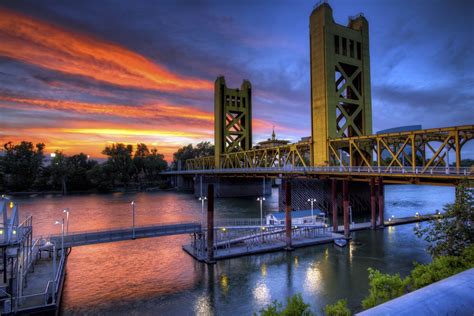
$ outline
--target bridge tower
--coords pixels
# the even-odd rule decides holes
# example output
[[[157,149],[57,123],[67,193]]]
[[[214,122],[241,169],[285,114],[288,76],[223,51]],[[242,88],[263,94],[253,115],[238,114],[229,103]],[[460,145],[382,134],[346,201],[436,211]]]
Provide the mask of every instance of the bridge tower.
[[[319,166],[328,164],[329,159],[328,138],[350,137],[355,136],[372,134],[372,120],[370,74],[369,36],[368,21],[361,15],[349,18],[348,26],[340,25],[334,22],[332,9],[327,3],[323,3],[314,9],[310,17],[310,51],[311,73],[311,107],[312,129],[312,165]]]
[[[252,122],[251,117],[252,111],[251,90],[251,84],[248,80],[244,80],[240,89],[231,89],[227,88],[224,76],[219,76],[215,82],[215,93],[214,97],[215,109],[215,167],[220,169],[221,163],[221,154],[239,151],[250,150],[252,146]]]

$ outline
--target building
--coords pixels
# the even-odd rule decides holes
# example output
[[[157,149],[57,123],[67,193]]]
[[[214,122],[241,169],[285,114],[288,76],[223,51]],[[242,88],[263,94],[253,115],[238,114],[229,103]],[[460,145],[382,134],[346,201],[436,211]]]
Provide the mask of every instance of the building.
[[[312,214],[313,212],[314,222],[323,224],[325,221],[325,213],[318,209],[314,209],[313,211],[309,210],[302,210],[292,211],[291,214],[292,220],[292,224],[299,225],[308,224],[312,222]],[[267,215],[266,218],[266,225],[285,225],[285,212],[275,212]]]
[[[272,137],[267,139],[267,140],[256,143],[258,144],[253,148],[269,148],[287,145],[287,144],[291,142],[287,140],[280,140],[276,138],[276,136],[274,128],[273,127]]]

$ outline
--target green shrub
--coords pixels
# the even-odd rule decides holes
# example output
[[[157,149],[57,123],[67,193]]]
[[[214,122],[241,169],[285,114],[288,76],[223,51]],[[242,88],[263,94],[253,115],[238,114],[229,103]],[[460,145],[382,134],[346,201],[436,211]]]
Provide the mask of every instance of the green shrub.
[[[345,299],[341,299],[334,304],[332,305],[327,305],[324,309],[324,314],[327,316],[350,316],[351,312],[347,306],[347,300]]]

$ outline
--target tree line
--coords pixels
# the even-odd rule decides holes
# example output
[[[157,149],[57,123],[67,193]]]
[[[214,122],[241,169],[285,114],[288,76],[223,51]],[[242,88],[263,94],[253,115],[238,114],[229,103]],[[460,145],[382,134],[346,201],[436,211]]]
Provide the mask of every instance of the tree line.
[[[106,146],[101,153],[108,158],[102,163],[90,158],[87,154],[81,153],[69,156],[60,151],[54,151],[49,164],[46,163],[45,154],[46,147],[44,143],[34,144],[28,141],[22,141],[16,144],[12,142],[4,144],[4,155],[0,157],[0,191],[15,192],[38,191],[60,191],[64,193],[71,191],[89,191],[93,190],[104,192],[126,189],[133,189],[140,190],[151,187],[158,187],[162,189],[168,187],[168,181],[161,176],[161,172],[170,168],[177,171],[179,163],[184,167],[186,160],[199,157],[214,155],[214,146],[209,142],[202,142],[194,146],[190,144],[179,148],[173,155],[173,160],[170,167],[156,148],[149,148],[146,144],[140,143],[135,146],[121,143],[116,143]]]

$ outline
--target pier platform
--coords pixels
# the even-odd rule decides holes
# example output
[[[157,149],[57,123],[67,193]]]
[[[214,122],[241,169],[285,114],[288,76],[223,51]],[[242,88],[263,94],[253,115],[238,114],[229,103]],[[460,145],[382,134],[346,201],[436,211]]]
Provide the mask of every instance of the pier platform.
[[[214,250],[214,260],[220,260],[249,255],[279,251],[287,249],[286,241],[280,240],[271,240],[267,242],[264,241],[258,244],[250,245],[243,242],[227,247],[220,247]],[[304,237],[304,236],[293,238],[292,243],[292,248],[297,248],[322,244],[331,243],[336,239],[343,238],[343,235],[335,233],[328,233],[324,235],[312,237]],[[199,261],[206,261],[206,254],[189,245],[183,245],[183,250]]]

